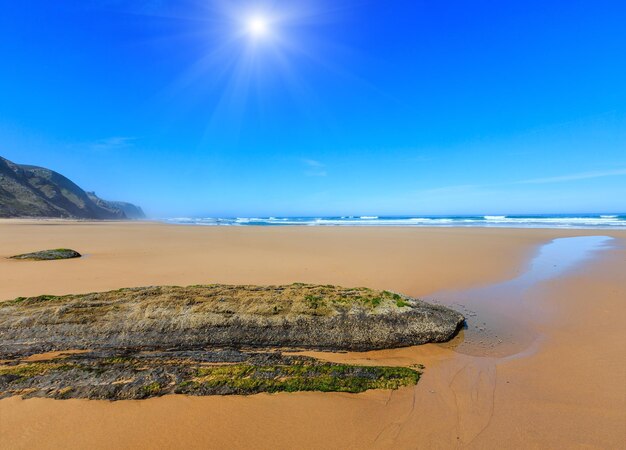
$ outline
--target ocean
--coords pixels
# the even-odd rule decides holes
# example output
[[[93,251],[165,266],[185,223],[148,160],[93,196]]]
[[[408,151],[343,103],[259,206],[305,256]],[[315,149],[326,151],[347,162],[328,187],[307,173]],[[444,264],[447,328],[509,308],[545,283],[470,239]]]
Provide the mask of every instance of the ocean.
[[[560,214],[556,215],[487,215],[465,216],[336,216],[322,217],[239,217],[233,218],[183,217],[162,219],[163,222],[176,224],[210,226],[387,226],[410,227],[491,227],[514,228],[556,228],[579,229],[626,229],[626,214]]]

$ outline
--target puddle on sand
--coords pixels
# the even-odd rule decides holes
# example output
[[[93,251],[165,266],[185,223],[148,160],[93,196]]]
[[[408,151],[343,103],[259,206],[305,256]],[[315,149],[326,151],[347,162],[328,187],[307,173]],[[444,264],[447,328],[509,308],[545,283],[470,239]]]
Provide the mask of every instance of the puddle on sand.
[[[542,307],[533,296],[533,289],[544,282],[558,277],[575,268],[601,250],[608,247],[613,238],[605,236],[584,236],[556,239],[540,247],[538,253],[532,258],[527,271],[513,279],[490,286],[460,291],[442,291],[426,298],[430,302],[444,304],[460,311],[466,316],[466,325],[454,339],[441,345],[461,353],[476,356],[502,357],[516,354],[529,347],[539,337],[530,322],[531,318],[530,310]]]

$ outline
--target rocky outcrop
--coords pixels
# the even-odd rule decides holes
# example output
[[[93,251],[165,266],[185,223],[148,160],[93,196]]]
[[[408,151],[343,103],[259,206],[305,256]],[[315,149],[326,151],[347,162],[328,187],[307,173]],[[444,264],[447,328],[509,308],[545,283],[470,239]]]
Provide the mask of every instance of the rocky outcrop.
[[[169,286],[120,289],[115,291],[77,295],[20,298],[0,303],[0,334],[2,341],[0,357],[62,350],[131,348],[144,350],[175,349],[179,350],[204,348],[213,346],[282,347],[334,350],[371,350],[446,341],[453,337],[465,319],[455,311],[394,293],[362,288],[293,284],[282,286],[239,286],[215,285],[180,287]]]
[[[93,193],[87,193],[69,179],[58,173],[49,169],[35,166],[17,164],[0,157],[0,217],[48,217],[52,218],[113,219],[143,218],[143,212],[140,208],[130,204],[119,202],[110,202],[99,198]]]
[[[46,397],[58,399],[79,398],[114,400],[129,399],[141,399],[170,394],[203,395],[245,395],[263,392],[332,391],[357,393],[370,389],[394,389],[418,383],[422,367],[400,367],[362,366],[332,363],[298,355],[284,355],[279,351],[263,352],[242,351],[231,349],[213,349],[208,351],[121,352],[99,351],[94,352],[61,354],[34,361],[17,360],[0,362],[0,398],[18,395],[25,397]]]
[[[49,260],[72,259],[81,257],[82,255],[74,250],[70,249],[62,249],[56,249],[46,250],[11,256],[10,259],[25,260],[33,260],[38,261]]]
[[[286,355],[279,349],[368,350],[444,341],[452,338],[464,320],[463,316],[452,310],[386,291],[295,283],[283,286],[237,286],[219,285],[142,287],[79,295],[55,296],[45,295],[0,302],[0,398],[17,395],[29,397],[109,399],[139,399],[170,394],[203,395],[252,394],[262,392],[333,391],[358,393],[370,389],[396,389],[418,383],[423,366],[399,367],[365,366],[333,363],[299,355]]]

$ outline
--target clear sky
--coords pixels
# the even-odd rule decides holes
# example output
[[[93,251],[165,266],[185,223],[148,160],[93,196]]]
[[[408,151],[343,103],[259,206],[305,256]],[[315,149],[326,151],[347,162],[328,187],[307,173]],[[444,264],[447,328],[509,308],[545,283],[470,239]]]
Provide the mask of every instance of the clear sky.
[[[50,167],[106,199],[137,202],[152,216],[219,216],[389,214],[473,214],[626,212],[626,1],[615,1],[346,0],[222,1],[204,0],[65,0],[61,2],[25,0],[3,3],[0,18],[0,155],[16,162]]]

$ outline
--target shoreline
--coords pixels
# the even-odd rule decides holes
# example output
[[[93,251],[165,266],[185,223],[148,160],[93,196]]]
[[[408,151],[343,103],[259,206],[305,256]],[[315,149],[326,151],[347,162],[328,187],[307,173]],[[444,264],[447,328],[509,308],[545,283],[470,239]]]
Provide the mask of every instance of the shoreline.
[[[579,226],[573,225],[562,226],[538,225],[509,225],[477,224],[470,225],[456,224],[420,224],[416,225],[404,224],[360,224],[356,223],[336,224],[291,223],[287,224],[273,223],[255,223],[214,224],[183,222],[175,222],[168,219],[106,219],[96,220],[92,219],[27,217],[15,218],[0,217],[0,225],[5,224],[37,225],[46,224],[81,224],[85,225],[108,224],[123,224],[176,226],[198,228],[274,228],[287,229],[314,228],[381,229],[418,229],[427,230],[450,229],[500,229],[505,230],[574,231],[588,231],[593,232],[607,231],[626,232],[626,219],[623,225],[583,225]],[[626,213],[614,215],[620,217],[626,217]]]
[[[30,447],[36,442],[45,447],[90,448],[222,447],[290,448],[306,442],[309,447],[379,448],[484,446],[569,447],[573,446],[618,447],[626,438],[622,425],[626,417],[623,387],[626,371],[623,358],[626,334],[619,321],[625,311],[623,300],[626,284],[621,278],[626,239],[626,232],[610,230],[616,244],[571,270],[533,286],[525,298],[530,326],[543,337],[536,350],[511,357],[471,356],[437,344],[361,353],[317,353],[321,359],[367,365],[393,365],[424,364],[426,368],[418,386],[391,391],[369,391],[359,394],[321,393],[260,394],[248,397],[188,397],[175,395],[145,400],[120,402],[8,398],[0,401],[0,432],[16,448]],[[558,237],[599,235],[593,230],[539,230],[309,227],[305,228],[133,226],[100,223],[94,226],[20,227],[0,223],[0,245],[3,251],[25,245],[41,245],[66,238],[70,244],[90,246],[89,259],[54,262],[0,262],[0,298],[8,299],[11,292],[46,289],[90,292],[102,285],[149,281],[174,284],[207,277],[213,280],[264,280],[276,283],[287,278],[308,277],[291,281],[328,280],[392,290],[418,297],[434,295],[448,289],[464,292],[510,280],[526,271],[540,247]]]

